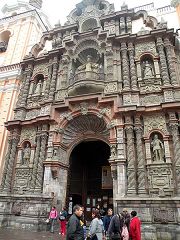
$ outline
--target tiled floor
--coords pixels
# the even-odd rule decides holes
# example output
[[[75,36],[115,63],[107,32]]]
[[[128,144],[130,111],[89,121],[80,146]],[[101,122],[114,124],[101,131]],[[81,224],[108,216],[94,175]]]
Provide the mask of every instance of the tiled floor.
[[[2,228],[4,229],[0,229],[0,240],[65,240],[65,237],[61,237],[58,233],[58,232],[53,233],[45,232],[37,232],[21,230],[16,230],[8,229]]]

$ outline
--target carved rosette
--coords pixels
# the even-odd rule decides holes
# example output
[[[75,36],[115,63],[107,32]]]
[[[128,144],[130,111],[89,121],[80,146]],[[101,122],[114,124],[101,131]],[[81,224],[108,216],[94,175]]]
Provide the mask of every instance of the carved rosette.
[[[146,194],[146,185],[145,164],[145,158],[143,150],[142,135],[143,131],[142,127],[138,126],[140,127],[135,127],[136,136],[137,148],[137,172],[138,190],[138,194]]]
[[[164,45],[162,39],[163,38],[158,37],[157,40],[157,48],[159,53],[160,59],[161,72],[163,84],[166,85],[170,85],[170,81],[168,73],[168,69],[165,55],[164,49]]]
[[[129,61],[130,59],[130,72],[131,82],[131,86],[133,90],[137,90],[137,80],[136,69],[134,59],[134,48],[132,43],[128,43]]]
[[[173,48],[168,38],[165,38],[164,42],[165,46],[166,54],[168,63],[170,76],[172,85],[176,85],[175,86],[177,85],[176,72],[175,67],[175,63],[173,59]]]
[[[127,168],[128,184],[127,194],[136,194],[136,175],[135,166],[135,155],[134,138],[133,127],[131,126],[126,126],[125,129],[127,137],[127,160],[128,164]]]
[[[130,88],[129,73],[129,66],[127,52],[127,48],[126,43],[121,43],[121,47],[122,63],[122,69],[123,81],[124,85],[123,83],[123,89],[125,90],[129,90]]]

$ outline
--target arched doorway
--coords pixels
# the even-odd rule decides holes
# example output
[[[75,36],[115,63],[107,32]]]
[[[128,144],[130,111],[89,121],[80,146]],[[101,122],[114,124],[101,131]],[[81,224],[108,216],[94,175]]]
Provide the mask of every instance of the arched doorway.
[[[96,140],[91,140],[87,141],[84,141],[77,145],[73,150],[70,156],[70,161],[69,178],[68,185],[67,198],[70,214],[73,205],[78,204],[83,204],[84,208],[86,219],[91,219],[91,212],[92,208],[99,204],[106,211],[108,207],[112,207],[113,204],[112,199],[113,195],[111,174],[109,162],[108,160],[110,156],[110,148],[108,144],[102,141]]]

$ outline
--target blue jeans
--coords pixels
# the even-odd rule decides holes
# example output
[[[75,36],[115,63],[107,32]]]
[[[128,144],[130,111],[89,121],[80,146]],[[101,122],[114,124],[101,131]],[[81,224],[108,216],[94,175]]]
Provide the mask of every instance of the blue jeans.
[[[52,234],[54,231],[54,224],[56,219],[50,219],[51,226],[50,231]]]

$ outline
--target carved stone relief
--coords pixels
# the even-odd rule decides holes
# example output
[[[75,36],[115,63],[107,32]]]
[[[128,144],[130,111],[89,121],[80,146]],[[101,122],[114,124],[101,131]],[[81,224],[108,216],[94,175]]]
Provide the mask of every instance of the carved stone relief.
[[[151,196],[160,196],[158,197],[172,196],[173,192],[173,180],[171,167],[172,166],[165,163],[163,165],[161,164],[152,165],[148,167],[148,175],[149,187]]]
[[[116,82],[112,83],[108,83],[106,84],[104,89],[104,93],[108,93],[106,94],[110,93],[113,93],[118,91],[118,87]]]
[[[27,168],[17,168],[16,171],[15,184],[14,186],[15,192],[19,192],[17,193],[22,194],[29,189],[30,186],[29,186],[31,175],[31,169]]]
[[[140,104],[143,105],[147,106],[152,105],[160,105],[163,101],[163,96],[159,95],[155,95],[151,94],[152,95],[145,95],[145,96],[140,98]]]
[[[170,208],[154,208],[153,211],[153,219],[155,223],[166,223],[166,224],[170,222],[175,222],[176,220],[175,213],[174,209]]]
[[[35,144],[36,130],[36,128],[35,127],[31,127],[29,128],[23,128],[21,132],[20,141],[21,143],[23,140],[27,140],[31,141],[32,144]]]
[[[155,42],[149,42],[145,43],[137,44],[135,46],[135,54],[136,58],[138,58],[143,54],[146,52],[149,52],[153,54],[153,55],[157,55],[156,49]]]
[[[56,93],[55,97],[55,100],[63,100],[61,99],[65,100],[63,99],[68,96],[68,94],[67,90],[60,90]]]
[[[34,77],[36,74],[41,73],[45,76],[46,75],[48,75],[48,64],[47,63],[45,64],[36,65],[34,68],[32,77]]]
[[[160,130],[165,134],[168,134],[166,123],[165,116],[158,114],[156,114],[152,116],[144,116],[144,134],[146,135],[150,133],[150,131],[159,129]]]

